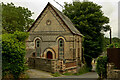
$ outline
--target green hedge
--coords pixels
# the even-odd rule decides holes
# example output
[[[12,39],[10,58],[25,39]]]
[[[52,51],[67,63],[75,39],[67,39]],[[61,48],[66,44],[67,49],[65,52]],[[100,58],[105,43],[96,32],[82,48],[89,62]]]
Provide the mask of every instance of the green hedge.
[[[107,78],[107,56],[101,56],[97,58],[96,73],[97,72],[100,78]]]
[[[29,33],[21,32],[17,32],[19,31],[15,32],[14,34],[3,34],[2,37],[2,73],[3,77],[7,75],[8,75],[12,74],[14,77],[15,78],[19,78],[19,76],[23,71],[24,73],[25,67],[24,65],[25,59],[24,60],[25,55],[25,50],[26,52],[25,47],[25,39],[27,38],[28,34]]]

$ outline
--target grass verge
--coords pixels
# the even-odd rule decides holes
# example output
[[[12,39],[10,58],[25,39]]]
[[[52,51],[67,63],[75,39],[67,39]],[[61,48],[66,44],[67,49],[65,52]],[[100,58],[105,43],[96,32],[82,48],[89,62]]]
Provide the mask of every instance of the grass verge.
[[[52,76],[56,77],[61,76],[61,74],[57,72],[55,73],[53,73]]]

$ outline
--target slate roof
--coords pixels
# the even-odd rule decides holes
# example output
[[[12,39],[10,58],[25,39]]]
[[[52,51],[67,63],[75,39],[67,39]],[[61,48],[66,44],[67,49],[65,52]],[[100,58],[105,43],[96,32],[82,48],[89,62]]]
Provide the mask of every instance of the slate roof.
[[[57,13],[60,18],[65,24],[73,34],[77,34],[78,35],[83,36],[75,27],[74,25],[68,17],[61,12],[51,4],[50,5],[49,1],[47,5],[42,12],[38,17],[34,23],[33,24],[28,31],[29,33],[30,30],[41,16],[44,11],[47,7],[47,6],[51,6],[51,8],[55,11],[56,15]]]

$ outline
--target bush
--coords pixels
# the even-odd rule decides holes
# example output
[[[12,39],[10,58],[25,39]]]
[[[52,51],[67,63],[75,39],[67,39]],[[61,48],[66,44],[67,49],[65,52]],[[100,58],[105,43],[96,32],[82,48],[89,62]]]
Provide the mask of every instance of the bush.
[[[25,60],[24,58],[25,54],[25,43],[24,41],[26,37],[28,34],[23,32],[20,32],[16,33],[15,31],[15,34],[3,34],[2,37],[2,62],[3,60],[2,65],[3,79],[4,77],[4,76],[8,74],[12,74],[15,79],[19,78],[19,76],[23,71],[24,73],[25,68],[24,64]],[[21,36],[22,34],[22,38]]]
[[[88,72],[89,72],[90,68],[86,66],[88,65],[84,64],[79,70],[78,73],[73,74],[75,75],[79,75],[84,74]]]
[[[119,48],[119,45],[117,43],[113,43],[109,45],[108,48]]]
[[[107,78],[107,56],[101,56],[99,57],[98,57],[97,61],[96,70],[100,78]]]

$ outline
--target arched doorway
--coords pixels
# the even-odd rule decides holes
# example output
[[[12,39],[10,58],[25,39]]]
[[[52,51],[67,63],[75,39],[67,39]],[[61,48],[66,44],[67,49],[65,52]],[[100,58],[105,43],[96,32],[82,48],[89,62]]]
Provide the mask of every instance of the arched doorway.
[[[46,57],[51,58],[49,57],[49,55],[53,56],[51,57],[52,59],[56,59],[56,54],[54,50],[55,49],[53,49],[49,47],[47,48],[43,51],[43,53],[42,57],[46,58],[48,58]],[[48,53],[48,54],[47,55],[47,53]],[[51,55],[51,53],[52,53],[52,54]]]
[[[51,51],[48,51],[47,54],[47,58],[49,59],[53,59],[53,56]]]

